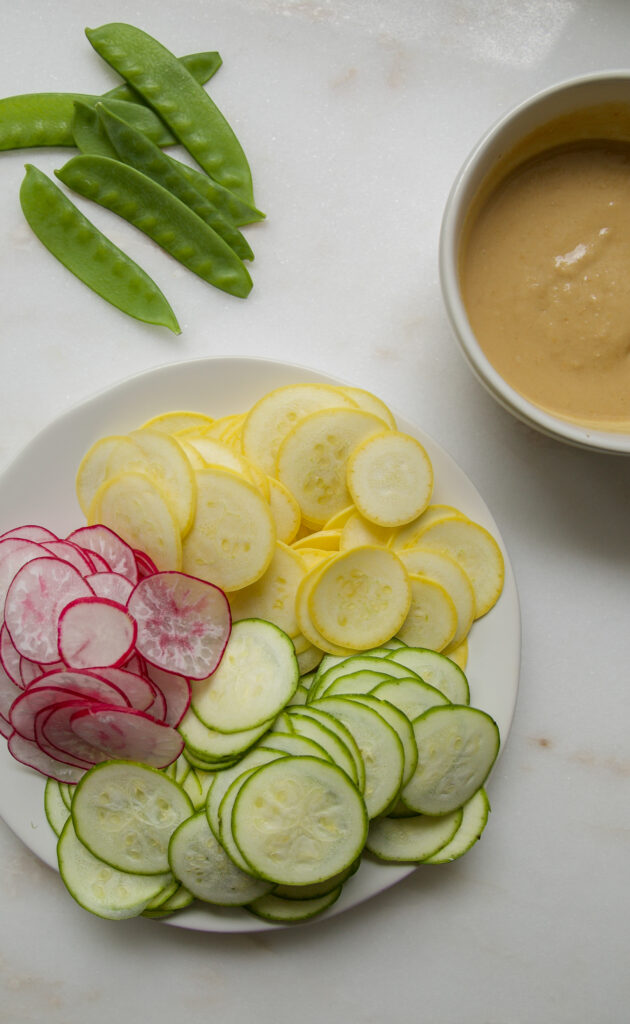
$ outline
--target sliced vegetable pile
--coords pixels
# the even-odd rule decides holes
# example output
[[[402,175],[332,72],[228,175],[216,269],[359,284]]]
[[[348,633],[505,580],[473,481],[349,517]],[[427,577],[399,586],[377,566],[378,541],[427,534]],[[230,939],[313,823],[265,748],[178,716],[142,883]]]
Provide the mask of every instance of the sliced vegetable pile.
[[[113,757],[134,759],[162,769],[176,760],[185,745],[177,727],[190,703],[190,679],[202,679],[214,671],[223,653],[231,628],[229,606],[223,593],[211,584],[174,572],[159,573],[147,555],[136,552],[106,526],[81,527],[62,540],[42,526],[19,527],[0,537],[0,730],[8,739],[10,752],[18,760],[59,781],[76,783],[90,766]]]
[[[234,296],[246,297],[253,284],[244,262],[253,259],[253,251],[239,229],[265,216],[255,207],[250,167],[237,137],[203,86],[222,64],[216,51],[176,58],[168,49],[141,29],[122,23],[111,23],[85,33],[97,53],[120,74],[125,83],[100,97],[76,93],[38,93],[0,99],[0,150],[39,146],[76,146],[80,152],[55,172],[60,181],[76,192],[125,218],[201,279]],[[54,256],[103,298],[138,320],[165,326],[179,334],[180,327],[168,301],[152,279],[85,217],[58,186],[36,167],[28,163],[20,194],[22,210],[33,231]],[[161,147],[181,144],[196,166],[176,160]]]
[[[271,620],[292,638],[302,672],[315,668],[324,653],[341,656],[380,645],[396,634],[408,644],[444,651],[465,665],[467,636],[476,619],[486,614],[500,596],[504,575],[503,553],[487,530],[452,506],[431,504],[434,468],[419,441],[397,429],[393,413],[375,396],[360,389],[303,382],[269,391],[249,411],[216,418],[200,412],[178,411],[159,414],[131,433],[100,438],[87,452],[77,473],[77,497],[89,523],[106,523],[132,545],[147,551],[159,568],[175,568],[217,584],[227,593],[234,620],[255,617]]]
[[[397,429],[393,415],[378,398],[357,388],[300,383],[265,394],[248,412],[213,419],[203,412],[176,411],[160,414],[129,434],[103,437],[89,449],[77,472],[77,496],[89,522],[62,540],[40,527],[22,527],[0,537],[0,592],[4,607],[0,643],[0,723],[15,757],[48,776],[44,809],[57,838],[60,873],[71,895],[86,909],[105,918],[164,917],[194,903],[243,908],[268,921],[301,922],[332,906],[365,858],[399,863],[446,863],[466,853],[485,828],[489,807],[484,786],[499,751],[499,728],[487,712],[472,705],[465,669],[469,629],[498,599],[503,581],[503,557],[492,535],[452,506],[432,505],[433,469],[424,447]]]

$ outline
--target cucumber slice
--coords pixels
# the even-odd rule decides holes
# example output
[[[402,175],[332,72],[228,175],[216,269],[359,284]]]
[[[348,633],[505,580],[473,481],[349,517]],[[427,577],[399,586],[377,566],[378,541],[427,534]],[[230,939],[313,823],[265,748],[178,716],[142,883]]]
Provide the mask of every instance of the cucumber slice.
[[[397,663],[390,656],[382,658],[359,654],[340,659],[315,680],[310,689],[309,700],[313,700],[325,695],[332,683],[343,676],[360,671],[371,671],[396,678],[413,676],[414,672]]]
[[[310,703],[299,709],[302,717],[309,717],[320,723],[337,735],[347,749],[353,761],[357,777],[357,787],[362,794],[365,787],[365,768],[358,745],[352,734],[341,721],[328,712],[315,707]]]
[[[273,891],[276,896],[286,899],[300,900],[316,898],[326,895],[346,882],[359,868],[361,862],[358,858],[354,863],[334,876],[321,882],[298,886],[284,885],[276,885]]]
[[[368,817],[362,797],[344,772],[334,765],[313,757],[287,757],[259,768],[243,784],[235,801],[232,816],[232,833],[244,858],[258,876],[280,884],[299,885],[315,883],[331,877],[353,864],[361,853],[367,836]]]
[[[254,748],[238,762],[215,775],[209,789],[206,804],[206,813],[209,825],[216,838],[220,840],[220,805],[225,794],[234,780],[252,767],[259,767],[283,755],[281,753],[264,748]]]
[[[487,778],[498,753],[500,743],[498,727],[489,714],[462,704],[431,708],[413,722],[414,732],[419,753],[418,765],[413,776],[404,789],[401,795],[405,805],[419,813],[431,815],[444,815],[464,805],[483,784]]]
[[[365,785],[363,794],[370,820],[385,813],[397,797],[401,789],[404,769],[404,753],[401,741],[393,728],[374,710],[353,700],[349,697],[333,696],[319,699],[314,706],[331,714],[343,723],[352,734],[359,748],[365,768]]]
[[[250,903],[246,909],[256,916],[265,920],[281,924],[298,923],[309,919],[321,913],[335,903],[343,888],[339,886],[322,896],[306,899],[287,899],[272,893]]]
[[[317,721],[309,715],[304,715],[298,710],[290,715],[297,735],[308,738],[319,744],[326,752],[335,764],[343,770],[357,787],[359,786],[359,776],[356,764],[344,742],[333,731],[320,721]]]
[[[193,708],[188,709],[178,727],[180,733],[183,737],[186,745],[185,756],[191,752],[195,758],[215,761],[221,759],[231,757],[238,757],[255,744],[271,725],[273,718],[251,729],[230,733],[223,733],[210,728],[199,719]]]
[[[466,802],[462,809],[463,814],[461,824],[452,839],[438,851],[425,859],[425,863],[432,864],[448,863],[462,856],[478,841],[487,823],[490,810],[489,800],[485,791],[483,787]]]
[[[420,862],[435,854],[453,839],[461,823],[463,815],[462,809],[458,809],[447,815],[437,817],[422,815],[400,818],[383,817],[371,822],[365,849],[380,859],[389,862]]]
[[[205,725],[220,732],[233,733],[256,728],[276,716],[292,697],[298,685],[299,671],[293,644],[287,634],[268,621],[257,619],[244,619],[234,623],[224,655],[216,671],[205,680],[195,683],[192,694],[191,707]]]
[[[185,909],[193,902],[194,896],[180,884],[173,895],[153,909],[148,907],[142,912],[142,916],[153,918],[163,918],[169,916],[179,910]]]
[[[72,805],[72,818],[78,839],[96,857],[120,871],[145,875],[162,874],[168,871],[168,843],[175,828],[193,813],[192,803],[182,788],[158,770],[131,762],[109,761],[97,765],[85,774],[77,786]]]
[[[371,694],[353,696],[349,698],[371,708],[383,717],[388,724],[395,730],[402,744],[404,759],[402,786],[404,787],[414,773],[418,762],[418,751],[412,723],[405,714],[392,704]]]
[[[393,651],[387,658],[400,665],[405,666],[422,678],[425,682],[441,691],[453,704],[469,704],[470,700],[469,686],[466,675],[458,665],[446,656],[435,651],[422,648],[406,647]]]
[[[327,752],[321,744],[314,740],[296,733],[284,733],[274,730],[265,737],[265,748],[293,756],[313,756],[332,763],[333,759]]]
[[[365,669],[342,674],[324,689],[322,689],[321,695],[331,696],[338,695],[351,695],[369,693],[379,684],[392,678],[391,674]]]
[[[378,685],[372,692],[372,696],[386,700],[398,708],[412,721],[426,711],[429,707],[450,704],[449,699],[439,690],[418,678],[405,678],[396,680],[389,680]]]
[[[113,920],[119,920],[138,916],[146,907],[173,879],[169,871],[158,874],[144,875],[117,870],[94,855],[81,843],[76,834],[72,818],[68,818],[57,843],[57,852],[60,875],[72,897],[85,909],[98,916]]]
[[[182,823],[173,834],[169,846],[169,861],[174,877],[196,898],[208,903],[224,906],[242,906],[270,892],[273,883],[266,882],[247,874],[235,865],[211,831],[204,811],[197,813]]]
[[[70,814],[69,807],[65,802],[61,793],[60,788],[61,784],[52,778],[48,778],[46,782],[44,794],[44,808],[46,817],[51,827],[57,836],[59,836]]]

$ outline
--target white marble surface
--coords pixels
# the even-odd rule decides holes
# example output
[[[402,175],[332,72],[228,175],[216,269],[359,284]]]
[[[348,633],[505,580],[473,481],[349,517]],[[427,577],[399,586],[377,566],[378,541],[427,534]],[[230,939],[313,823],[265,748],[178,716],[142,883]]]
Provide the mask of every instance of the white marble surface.
[[[181,337],[124,320],[62,271],[29,235],[17,199],[25,158],[50,171],[63,161],[60,152],[7,153],[0,156],[0,342],[0,469],[42,428],[69,406],[133,373],[168,362],[208,355],[265,355],[332,372],[374,391],[437,439],[468,473],[493,510],[511,555],[521,593],[524,638],[519,699],[512,732],[489,786],[493,814],[483,840],[466,858],[430,875],[419,872],[372,901],[329,921],[290,931],[239,936],[204,935],[141,920],[116,925],[89,916],[70,901],[55,873],[43,865],[0,823],[0,1022],[107,1024],[111,1019],[273,1024],[374,1024],[420,1020],[433,1024],[619,1024],[628,1019],[629,890],[628,607],[630,594],[629,461],[570,449],[535,434],[500,410],[470,375],[449,333],[437,279],[437,241],[441,212],[454,174],[481,132],[511,105],[558,79],[600,68],[629,66],[630,5],[612,0],[186,0],[178,3],[4,0],[0,41],[0,95],[48,89],[104,90],[113,79],[83,38],[83,28],[112,20],[133,20],[180,52],[217,47],[225,61],[211,88],[247,149],[266,222],[247,231],[256,253],[254,291],[245,303],[225,297],[179,269],[132,230],[97,211],[92,215],[159,280],[181,318]]]

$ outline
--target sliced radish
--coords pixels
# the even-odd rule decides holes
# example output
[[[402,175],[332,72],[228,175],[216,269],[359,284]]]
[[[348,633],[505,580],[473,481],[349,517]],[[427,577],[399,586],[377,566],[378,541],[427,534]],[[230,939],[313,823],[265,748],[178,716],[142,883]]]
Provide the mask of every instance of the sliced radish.
[[[19,670],[22,687],[25,688],[36,679],[40,678],[45,673],[40,664],[22,656],[21,655],[19,665]]]
[[[158,568],[148,554],[140,550],[134,549],[134,553],[138,574],[138,579],[142,579],[159,572]]]
[[[71,668],[119,667],[128,659],[134,648],[137,630],[136,623],[125,607],[111,600],[94,596],[88,596],[72,601],[64,607],[59,616],[58,627],[58,651],[63,661]]]
[[[72,729],[71,720],[75,713],[89,706],[89,701],[79,699],[60,703],[51,708],[44,708],[36,715],[34,724],[35,742],[50,756],[69,764],[86,769],[105,759],[103,752],[80,738]]]
[[[67,540],[55,540],[41,543],[44,548],[56,557],[64,560],[73,565],[84,576],[95,572],[96,568],[95,564],[90,554],[86,551],[84,551],[76,544]]]
[[[5,623],[3,623],[0,632],[0,663],[14,683],[19,687],[23,687],[23,684],[20,672],[20,662],[21,656],[15,647]]]
[[[134,760],[155,768],[163,768],[175,761],[183,750],[184,742],[180,734],[173,727],[157,722],[143,712],[93,705],[76,712],[71,719],[72,727],[79,737],[101,750],[110,758]]]
[[[59,658],[57,643],[57,632],[59,615],[65,606],[77,598],[93,596],[89,586],[75,567],[57,558],[50,556],[29,561],[19,569],[8,589],[5,604],[5,621],[15,646],[22,655],[43,664],[56,662]]]
[[[164,717],[166,723],[173,726],[178,726],[190,705],[191,695],[191,685],[188,679],[180,675],[163,670],[153,665],[147,665],[147,673],[152,682],[158,687],[165,700],[166,706]]]
[[[213,672],[221,659],[230,634],[231,624],[229,604],[223,591],[212,584],[176,571],[164,571],[145,578],[137,584],[128,602],[128,608],[138,624],[137,650],[149,662],[164,670],[195,679],[205,678]]]
[[[0,715],[8,721],[11,707],[15,700],[20,696],[23,691],[14,682],[1,665],[0,668]]]
[[[34,739],[34,717],[42,708],[76,698],[85,698],[102,703],[110,703],[118,706],[129,707],[130,703],[124,694],[114,683],[86,673],[67,671],[50,673],[33,682],[26,690],[21,692],[11,707],[9,718],[14,729],[27,738]]]
[[[44,557],[53,558],[52,554],[41,545],[37,543],[17,538],[9,538],[0,542],[0,617],[4,614],[6,594],[18,571],[27,563],[35,559]]]
[[[6,532],[0,536],[0,541],[5,539],[14,538],[28,540],[38,543],[58,540],[58,538],[53,532],[46,528],[38,525],[28,524],[13,529]]]
[[[133,583],[137,582],[138,574],[134,552],[131,547],[109,528],[100,524],[82,527],[70,533],[66,539],[78,544],[81,548],[102,555],[111,570],[124,574]]]
[[[13,757],[20,762],[57,781],[72,784],[78,783],[84,774],[83,770],[73,766],[61,763],[48,755],[40,748],[34,740],[27,739],[14,731],[8,739],[8,748]]]
[[[9,739],[13,731],[9,721],[5,717],[4,715],[0,714],[0,733],[5,739]]]
[[[97,552],[93,551],[89,551],[89,556],[94,566],[94,570],[97,572],[109,572],[113,571],[105,558]],[[88,549],[80,549],[86,554],[88,554]]]
[[[99,571],[85,577],[86,581],[98,597],[107,598],[125,606],[133,589],[133,584],[122,574],[109,570],[107,571]]]
[[[155,706],[156,698],[156,688],[149,678],[139,673],[131,671],[127,668],[103,667],[98,670],[99,677],[108,682],[123,694],[129,706],[142,711],[148,711]]]

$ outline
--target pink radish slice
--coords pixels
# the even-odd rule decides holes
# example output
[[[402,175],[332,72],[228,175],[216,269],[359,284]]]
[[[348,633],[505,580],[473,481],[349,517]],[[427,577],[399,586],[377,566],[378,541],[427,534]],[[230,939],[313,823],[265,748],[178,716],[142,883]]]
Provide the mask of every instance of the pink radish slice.
[[[0,713],[8,722],[11,707],[14,702],[23,692],[14,682],[1,665],[0,667]]]
[[[85,549],[81,549],[85,554],[89,554],[90,559],[94,566],[94,571],[99,572],[109,572],[113,571],[104,557],[98,553],[93,551],[89,552]]]
[[[7,739],[11,736],[12,732],[13,731],[9,721],[0,713],[0,735]]]
[[[125,695],[115,684],[86,673],[68,671],[49,673],[33,683],[26,690],[22,691],[11,707],[9,718],[14,729],[29,739],[34,739],[34,718],[36,713],[44,707],[72,699],[87,699],[101,703],[109,703],[127,708],[131,706]]]
[[[148,554],[140,550],[134,549],[134,553],[138,575],[138,579],[143,579],[158,572],[158,568]]]
[[[53,532],[46,528],[38,525],[28,524],[13,529],[6,532],[0,536],[0,541],[5,539],[14,538],[33,541],[39,543],[59,540]]]
[[[57,640],[59,615],[65,606],[77,598],[93,596],[92,591],[79,572],[71,564],[53,557],[35,558],[21,567],[15,576],[7,592],[5,607],[5,621],[15,646],[22,655],[43,664],[55,662],[59,659]]]
[[[131,671],[127,668],[103,667],[98,670],[98,675],[115,687],[123,694],[128,705],[134,709],[148,712],[155,705],[156,697],[156,688],[149,678],[141,674]]]
[[[41,543],[44,548],[56,557],[65,560],[71,564],[84,576],[95,572],[96,568],[95,564],[88,552],[84,552],[78,545],[66,540],[58,540],[54,541]]]
[[[31,683],[45,674],[45,669],[43,669],[39,663],[34,662],[27,658],[21,656],[19,665],[20,677],[23,688],[25,688]]]
[[[128,659],[134,648],[137,630],[136,623],[125,608],[116,602],[92,595],[72,601],[64,607],[59,616],[58,625],[58,651],[63,661],[71,668],[119,667]]]
[[[100,749],[111,758],[135,760],[152,767],[161,768],[168,766],[181,754],[184,745],[182,736],[172,727],[158,722],[140,711],[93,705],[75,713],[72,717],[72,727],[78,736]]]
[[[0,542],[0,617],[4,614],[6,594],[17,573],[24,565],[32,560],[44,557],[53,558],[52,554],[48,552],[40,544],[26,540],[15,538],[9,538]]]
[[[176,571],[166,571],[157,573],[142,580],[136,586],[128,602],[128,608],[138,624],[137,650],[149,662],[164,670],[195,679],[205,678],[214,671],[222,657],[231,629],[231,619],[228,601],[222,590],[212,584]]]
[[[87,769],[105,759],[103,752],[80,738],[72,729],[71,720],[75,713],[86,708],[90,702],[78,700],[72,700],[56,705],[52,708],[44,708],[35,716],[35,742],[50,756],[63,762]]]
[[[178,726],[189,707],[191,698],[191,684],[185,677],[168,672],[151,665],[147,665],[147,673],[152,682],[158,687],[164,697],[166,705],[164,720],[168,725]]]
[[[0,663],[9,676],[16,685],[22,687],[23,684],[20,672],[20,662],[21,656],[14,645],[5,623],[3,623],[0,629]]]
[[[37,744],[34,740],[27,739],[14,731],[9,738],[8,745],[9,751],[16,760],[57,781],[72,784],[78,783],[84,774],[84,770],[60,762],[46,754]]]
[[[92,526],[82,527],[72,532],[66,539],[77,544],[82,548],[102,555],[111,570],[122,573],[135,585],[138,577],[135,557],[132,548],[113,531],[104,525],[97,524]]]
[[[111,571],[99,571],[85,577],[86,581],[90,586],[97,597],[110,599],[119,603],[126,606],[129,597],[133,589],[133,584],[122,574]]]

